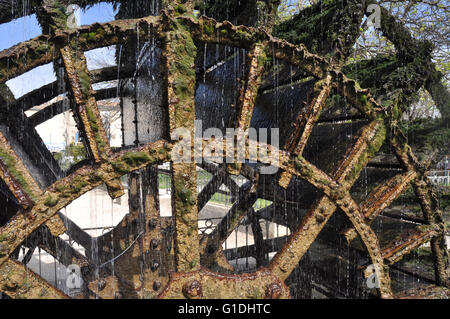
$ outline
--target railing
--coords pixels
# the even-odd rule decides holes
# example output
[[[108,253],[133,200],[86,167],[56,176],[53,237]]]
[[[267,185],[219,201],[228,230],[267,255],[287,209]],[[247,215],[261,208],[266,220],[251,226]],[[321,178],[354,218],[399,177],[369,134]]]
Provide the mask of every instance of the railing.
[[[450,186],[450,170],[443,170],[441,171],[431,171],[427,173],[427,177],[430,179],[433,184],[443,186]]]

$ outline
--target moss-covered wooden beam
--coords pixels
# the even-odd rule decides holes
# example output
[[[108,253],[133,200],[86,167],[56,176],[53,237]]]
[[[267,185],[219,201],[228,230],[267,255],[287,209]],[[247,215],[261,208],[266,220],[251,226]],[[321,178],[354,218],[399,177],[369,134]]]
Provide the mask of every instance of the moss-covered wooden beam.
[[[8,126],[8,134],[12,139],[19,144],[20,151],[17,153],[24,153],[24,156],[29,158],[33,166],[34,166],[34,176],[37,182],[43,187],[49,186],[57,179],[63,175],[60,167],[36,130],[35,127],[31,127],[27,116],[18,109],[8,111],[3,120]],[[39,159],[32,155],[39,154]],[[33,169],[29,168],[31,172]]]
[[[379,116],[385,115],[384,107],[379,104],[370,93],[370,90],[361,88],[359,84],[354,80],[348,78],[340,71],[333,70],[329,72],[332,76],[332,81],[333,87],[335,87],[340,95],[348,99],[349,103],[361,112],[365,116],[369,119],[375,119]]]
[[[426,46],[432,45],[426,41],[419,40],[413,38],[410,31],[405,25],[405,24],[397,20],[388,10],[381,6],[380,9],[381,13],[380,22],[380,28],[384,36],[395,45],[396,48],[399,55],[409,60],[413,60],[418,57],[413,55],[417,54],[416,48]],[[367,0],[365,2],[366,6],[373,4],[379,5],[377,0]]]
[[[264,71],[264,66],[267,60],[265,49],[265,45],[261,43],[256,43],[252,49],[248,53],[247,58],[248,64],[245,76],[241,83],[239,95],[236,107],[236,118],[231,127],[235,127],[238,131],[237,142],[238,144],[240,139],[244,138],[245,133],[250,126],[258,90],[261,84]],[[235,157],[235,163],[227,166],[228,172],[234,175],[240,175],[241,165]]]
[[[18,155],[16,153],[11,147],[8,141],[4,135],[0,132],[0,177],[5,183],[19,204],[26,210],[31,208],[38,199],[42,192],[38,184],[33,178]]]
[[[413,182],[416,194],[421,202],[423,212],[428,221],[432,224],[437,224],[442,223],[442,213],[439,209],[438,203],[432,190],[432,185],[428,178],[425,175],[427,168],[422,162],[421,164],[413,152],[411,147],[407,143],[407,139],[400,131],[394,130],[390,140],[393,151],[399,161],[406,170],[416,172],[417,177]]]
[[[402,234],[397,237],[385,247],[383,248],[382,253],[383,257],[389,265],[396,263],[401,260],[404,256],[428,242],[433,238],[440,235],[441,231],[437,228],[429,225],[419,226],[412,230],[406,232]]]
[[[29,171],[24,164],[22,160],[12,148],[6,137],[0,132],[0,177],[7,186],[14,197],[24,210],[30,210],[43,192],[38,184],[31,175]],[[45,223],[55,237],[63,234],[66,230],[59,217],[56,216]]]
[[[430,300],[435,299],[442,299],[442,300],[450,298],[450,289],[443,287],[432,285],[426,286],[420,286],[407,291],[397,295],[396,296],[397,299],[426,299]]]
[[[153,28],[157,36],[162,34],[160,27],[160,17],[149,16],[150,17],[128,20],[119,20],[101,24],[95,23],[89,26],[83,26],[77,29],[63,30],[58,33],[54,36],[46,35],[41,35],[31,40],[23,42],[10,48],[0,52],[0,83],[4,83],[8,80],[16,77],[41,65],[49,63],[59,58],[59,49],[63,47],[73,40],[76,40],[78,50],[85,51],[100,47],[113,45],[125,42],[134,39],[139,28],[139,35],[145,37],[148,33],[149,28]]]
[[[385,208],[389,207],[392,202],[402,193],[410,183],[413,180],[417,177],[417,172],[411,171],[393,177],[377,187],[367,196],[367,200],[361,204],[361,210],[365,217],[367,223],[370,224],[378,216],[382,213]],[[356,231],[352,228],[344,230],[343,234],[349,243],[350,242],[357,237]]]
[[[85,146],[86,146],[90,155],[95,163],[106,160],[111,154],[111,150],[107,138],[95,97],[93,96],[92,81],[87,66],[86,58],[83,51],[80,51],[77,39],[73,38],[69,43],[60,49],[60,53],[63,63],[65,74],[73,102],[74,114],[84,139]],[[56,33],[70,30],[71,26],[67,24],[68,16],[66,12],[66,8],[69,3],[63,0],[43,0],[39,10],[38,16],[44,29],[50,29],[50,34],[55,35]],[[111,195],[114,191],[110,192]]]
[[[92,93],[92,86],[89,72],[87,69],[86,59],[83,53],[77,53],[69,47],[65,47],[61,51],[62,58],[64,62],[66,74],[74,102],[74,113],[81,123],[81,128],[86,138],[86,142],[90,153],[96,163],[106,159],[111,155],[111,151],[102,122],[96,101]]]
[[[7,109],[6,108],[7,105],[13,104],[16,100],[13,93],[12,93],[10,89],[6,84],[7,83],[4,83],[0,84],[0,102],[3,108]]]
[[[79,50],[78,45],[78,39],[74,39],[61,49],[60,52],[64,66],[65,75],[69,84],[71,96],[73,100],[72,104],[75,117],[78,123],[83,137],[83,141],[92,159],[97,163],[111,155],[111,151],[94,94],[92,88],[92,82],[88,69],[84,52]],[[38,18],[45,34],[48,33],[53,36],[61,32],[71,30],[73,26],[66,24],[69,18],[67,9],[70,2],[66,0],[43,0],[41,5],[38,10]],[[120,180],[115,180],[106,182],[107,190],[112,199],[124,196],[124,191]],[[59,72],[55,73],[59,76]]]
[[[185,144],[189,151],[194,148],[195,94],[196,77],[195,68],[197,49],[189,29],[182,20],[175,18],[166,12],[164,16],[165,23],[164,58],[164,71],[167,83],[167,93],[169,128],[172,140],[176,142],[186,134],[187,140],[179,142]],[[180,272],[188,272],[200,269],[200,255],[198,229],[197,170],[193,154],[181,154],[176,151],[178,158],[171,158],[172,186],[172,208],[175,224],[175,237],[174,241],[176,269]]]
[[[428,224],[441,229],[441,235],[432,238],[431,243],[431,247],[433,255],[436,281],[438,285],[450,287],[450,285],[447,273],[447,268],[449,264],[449,260],[448,251],[445,239],[445,225],[436,195],[433,191],[433,187],[430,181],[425,175],[426,168],[419,162],[412,151],[411,147],[407,143],[406,137],[402,135],[400,131],[396,130],[391,137],[390,142],[392,148],[400,163],[408,170],[416,172],[418,176],[412,183],[414,191],[419,201],[424,216]]]
[[[0,228],[0,265],[2,265],[20,244],[34,231],[41,225],[54,216],[63,208],[82,195],[107,181],[112,181],[119,178],[124,175],[149,165],[160,164],[169,161],[172,146],[164,141],[159,141],[131,150],[126,150],[112,155],[108,163],[102,163],[98,165],[90,165],[82,167],[74,173],[56,182],[50,187],[38,198],[36,203],[30,211],[20,214],[15,215],[7,224]]]
[[[112,153],[102,121],[95,97],[93,94],[92,83],[87,66],[86,59],[83,52],[78,50],[76,41],[61,49],[61,56],[64,63],[66,77],[70,86],[70,90],[74,103],[74,113],[80,125],[81,132],[85,138],[84,142],[87,147],[92,158],[96,163],[107,160]],[[114,199],[124,195],[123,187],[120,180],[111,180],[105,182],[110,196]]]
[[[158,297],[160,299],[259,299],[286,299],[290,298],[289,288],[279,279],[264,268],[255,273],[235,275],[231,275],[216,273],[203,268],[197,271],[189,273],[175,273],[171,274],[169,283]]]
[[[249,128],[255,102],[259,86],[261,83],[262,77],[264,70],[264,64],[266,61],[265,45],[257,43],[252,50],[248,52],[248,69],[240,89],[240,93],[237,105],[237,112],[236,127],[244,131]]]
[[[53,197],[53,193],[49,194],[50,199],[55,198],[55,203],[48,200],[47,204],[56,206],[47,209],[60,209],[85,192],[101,183],[102,177],[96,177],[96,174],[106,174],[112,178],[149,164],[149,161],[162,162],[169,160],[171,147],[160,142],[135,152],[123,152],[111,159],[112,167],[105,165],[99,168],[85,167],[76,174],[66,179],[64,183],[60,182],[52,187],[53,192],[59,189],[59,194],[64,194],[64,199],[57,194]],[[337,201],[340,207],[349,203],[349,210],[355,205],[350,198],[346,197],[344,188],[319,171],[317,171],[307,163],[300,159],[300,163],[294,163],[288,153],[281,152],[279,167],[288,170],[309,181],[324,192],[328,193],[316,207],[318,212],[313,216],[310,224],[304,220],[300,229],[301,232],[306,232],[311,235],[302,238],[302,245],[298,247],[300,251],[307,250],[308,241],[314,241],[316,233],[321,231],[315,228],[317,223],[324,222],[323,218],[327,219],[327,215],[330,211],[334,211],[337,207],[330,198]],[[378,121],[362,131],[359,145],[366,143],[377,145],[380,135],[384,137],[383,130],[378,127],[382,124]],[[368,157],[364,156],[361,151],[352,149],[348,155],[353,158],[350,163],[348,158],[344,161],[352,167],[354,165],[361,168],[360,158],[368,160]],[[47,211],[32,217],[33,222],[27,221],[20,221],[17,216],[12,223],[16,225],[23,223],[28,224],[26,229],[33,228],[33,224],[40,223],[37,219],[43,216],[48,217],[52,213]],[[336,172],[342,174],[339,181],[344,184],[349,182],[344,174],[348,174],[352,179],[356,180],[358,175],[354,174],[352,168],[344,168],[340,165]],[[27,236],[18,232],[19,239],[5,235],[3,242],[9,246],[11,241],[17,245]],[[289,257],[299,250],[288,244]],[[260,158],[261,163],[271,163],[270,151],[268,157]],[[8,234],[7,230],[11,223],[2,229],[1,233]],[[366,146],[366,152],[373,152],[372,147]],[[308,232],[311,227],[314,233]],[[247,152],[246,159],[251,156]],[[135,157],[134,154],[143,154]],[[314,174],[307,173],[312,170]],[[352,185],[347,184],[347,189]],[[67,190],[64,185],[69,185]],[[84,177],[79,176],[81,172]],[[297,260],[293,268],[298,262]]]
[[[141,229],[145,230],[145,234],[142,239],[142,247],[140,247],[141,254],[150,256],[146,260],[149,266],[144,271],[143,286],[139,278],[139,282],[142,286],[139,292],[142,298],[155,298],[166,284],[169,279],[169,273],[175,270],[173,250],[171,249],[172,243],[165,231],[166,225],[162,220],[160,213],[159,188],[158,184],[159,178],[158,166],[156,165],[142,169],[142,190],[144,205],[144,215],[145,225],[141,225]],[[137,258],[138,270],[136,274],[141,274],[141,259]],[[154,247],[154,239],[160,241],[158,247]],[[130,275],[126,270],[122,273],[126,277]],[[159,282],[160,289],[156,289]]]
[[[327,75],[322,81],[318,81],[315,85],[313,91],[310,95],[306,103],[305,110],[302,110],[296,119],[293,125],[294,129],[292,133],[285,144],[284,149],[294,155],[302,155],[315,124],[319,117],[327,99],[330,93],[331,76]],[[283,172],[280,177],[279,181],[279,185],[286,189],[289,185],[293,176],[286,172]]]
[[[31,270],[25,267],[24,265],[17,261],[11,259],[4,263],[0,267],[0,291],[1,291],[11,298],[18,299],[70,299],[63,292],[51,285],[45,280]]]

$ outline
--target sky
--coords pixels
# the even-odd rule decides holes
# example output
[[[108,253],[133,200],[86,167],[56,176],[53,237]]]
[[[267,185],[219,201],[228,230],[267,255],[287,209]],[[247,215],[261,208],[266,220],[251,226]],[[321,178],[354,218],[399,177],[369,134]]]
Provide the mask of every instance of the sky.
[[[42,31],[35,14],[20,18],[5,24],[0,24],[0,51],[7,49],[21,42],[29,40],[41,34]],[[17,98],[31,91],[56,80],[53,70],[52,63],[36,68],[14,79],[5,82],[10,88],[16,98]],[[103,3],[99,3],[85,10],[80,10],[80,25],[88,25],[97,22],[102,23],[114,20],[117,11],[114,11],[112,4]],[[95,60],[95,56],[100,56],[110,64],[114,64],[114,49],[97,49],[86,53],[87,60],[89,69],[94,69],[99,67]]]

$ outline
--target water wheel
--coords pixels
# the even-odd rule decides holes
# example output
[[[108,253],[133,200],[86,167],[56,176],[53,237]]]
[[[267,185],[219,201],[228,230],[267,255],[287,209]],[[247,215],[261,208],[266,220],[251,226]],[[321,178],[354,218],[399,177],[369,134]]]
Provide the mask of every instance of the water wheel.
[[[344,75],[356,70],[346,64],[367,6],[354,1],[337,1],[327,4],[335,12],[342,9],[339,25],[336,17],[322,25],[322,34],[339,27],[339,31],[314,47],[314,34],[289,42],[271,34],[288,38],[291,24],[273,26],[273,12],[277,1],[249,1],[247,6],[259,14],[245,15],[237,3],[226,18],[220,5],[203,8],[208,15],[246,25],[238,25],[195,14],[193,3],[145,3],[137,14],[125,8],[138,5],[123,1],[118,20],[79,27],[68,24],[67,2],[47,0],[32,2],[45,34],[0,52],[0,76],[2,103],[2,123],[0,127],[0,170],[3,208],[0,218],[0,291],[10,298],[124,298],[272,298],[311,297],[313,289],[332,296],[361,297],[361,289],[389,299],[395,297],[390,276],[401,258],[426,243],[431,242],[433,270],[421,295],[432,292],[448,295],[445,226],[423,164],[418,161],[396,124],[408,102],[408,93],[422,87],[436,72],[424,43],[412,39],[387,12],[382,11],[381,32],[393,40],[400,32],[410,51],[421,48],[421,69],[415,61],[407,65],[412,72],[423,74],[411,83],[389,82],[380,90],[363,75],[354,75],[362,85]],[[100,236],[93,237],[64,213],[64,208],[87,193],[104,186],[113,200],[123,197],[125,183],[130,208],[124,219]],[[87,158],[64,171],[45,145],[34,127],[68,110],[73,113]],[[67,283],[63,292],[27,266],[37,249],[45,251],[66,268],[73,279],[82,279],[76,288]],[[5,82],[51,61],[58,80],[15,99]],[[387,209],[411,185],[424,215],[417,219],[390,214],[401,226],[396,226],[387,240],[379,231]],[[120,97],[122,147],[113,148],[97,102],[113,97]],[[117,66],[88,71],[84,51],[116,45]],[[199,214],[225,184],[231,204],[215,223],[210,218],[199,227]],[[338,284],[323,271],[323,261],[319,257],[337,255],[347,269]],[[161,215],[159,183],[162,174],[170,176],[171,215]],[[241,228],[251,229],[253,243],[228,248],[224,243]],[[270,236],[261,224],[284,226],[286,233]],[[400,67],[394,58],[381,74],[395,76]],[[31,107],[51,101],[31,117],[24,114]],[[94,87],[94,83],[117,80],[114,88]],[[209,173],[206,185],[199,189],[197,174]],[[315,5],[302,14],[316,17],[318,10]],[[226,135],[227,127],[249,134]],[[310,248],[319,242],[328,242],[327,249]],[[255,202],[270,201],[263,209],[256,209]],[[361,190],[361,182],[370,178],[369,189]],[[386,146],[391,154],[379,153]],[[170,163],[166,171],[159,165]],[[404,42],[396,47],[402,53]],[[372,286],[361,288],[373,279]],[[66,92],[60,99],[51,99]],[[91,2],[79,1],[80,6]]]

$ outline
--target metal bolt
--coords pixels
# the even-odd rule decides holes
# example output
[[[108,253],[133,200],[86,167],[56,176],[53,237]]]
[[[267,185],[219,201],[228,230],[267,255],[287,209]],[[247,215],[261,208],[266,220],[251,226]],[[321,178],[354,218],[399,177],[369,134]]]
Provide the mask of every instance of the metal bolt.
[[[208,253],[211,254],[215,253],[216,252],[216,248],[212,245],[209,245],[207,249]]]
[[[159,244],[159,240],[155,239],[152,239],[150,243],[150,248],[153,250],[157,249]]]
[[[193,281],[188,283],[186,283],[183,287],[183,293],[186,298],[191,299],[197,299],[203,297],[202,287],[200,282],[196,280]]]
[[[153,261],[151,266],[151,270],[154,272],[158,269],[160,265],[159,262],[155,261]]]
[[[158,291],[161,287],[161,283],[159,281],[155,281],[153,284],[153,289],[154,291]]]
[[[90,272],[91,271],[88,266],[83,266],[85,267],[81,267],[81,273],[83,277],[89,276],[88,275]]]
[[[157,219],[153,218],[149,221],[149,225],[150,229],[152,229],[156,228],[158,223]]]
[[[271,283],[273,284],[268,285],[266,289],[265,296],[266,299],[278,299],[280,298],[282,293],[282,289],[280,285],[276,283]]]
[[[97,284],[98,290],[101,291],[105,289],[106,285],[106,281],[104,279],[100,279]]]

